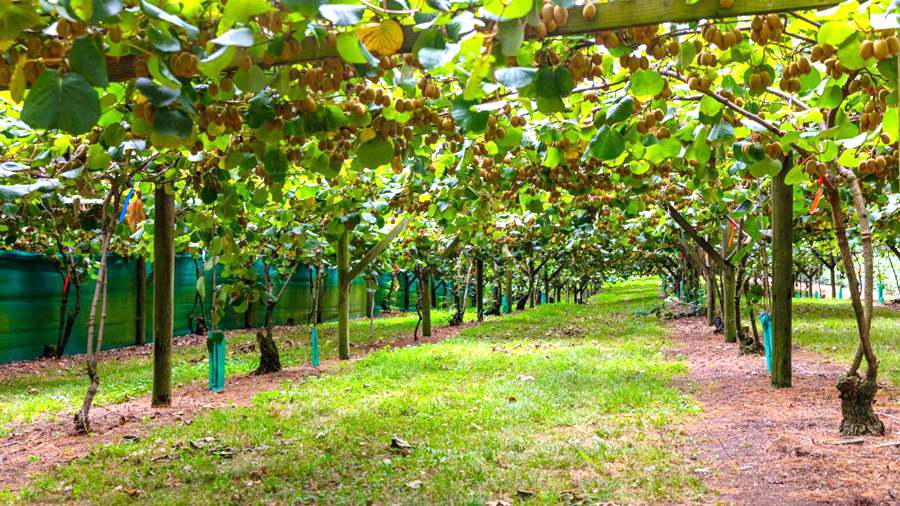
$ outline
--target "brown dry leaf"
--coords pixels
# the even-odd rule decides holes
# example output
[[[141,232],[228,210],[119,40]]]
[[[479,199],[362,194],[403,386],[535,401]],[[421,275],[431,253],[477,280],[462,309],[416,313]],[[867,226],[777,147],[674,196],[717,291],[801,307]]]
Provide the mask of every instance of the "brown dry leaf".
[[[137,230],[138,225],[146,219],[146,215],[144,205],[138,193],[136,191],[128,205],[126,212],[126,221],[133,233]]]

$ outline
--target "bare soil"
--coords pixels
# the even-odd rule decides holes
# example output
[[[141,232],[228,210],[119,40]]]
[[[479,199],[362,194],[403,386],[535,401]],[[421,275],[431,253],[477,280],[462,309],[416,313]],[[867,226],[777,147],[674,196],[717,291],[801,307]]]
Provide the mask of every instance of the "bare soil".
[[[702,415],[689,420],[686,430],[690,447],[684,449],[687,454],[697,454],[702,463],[695,471],[704,476],[711,491],[708,502],[739,505],[900,505],[900,389],[883,385],[877,396],[876,411],[886,425],[887,436],[846,440],[838,434],[841,409],[835,386],[843,367],[811,352],[796,348],[793,352],[793,388],[777,389],[771,387],[763,356],[739,356],[736,343],[727,344],[707,326],[704,318],[684,318],[673,322],[673,337],[679,354],[690,367],[689,382],[684,387],[703,405]]]
[[[306,377],[332,372],[340,366],[340,360],[323,360],[318,369],[308,366],[287,368],[277,373],[259,376],[245,375],[226,378],[226,389],[218,393],[210,392],[205,381],[199,381],[174,391],[172,406],[164,408],[151,408],[149,395],[119,404],[94,407],[91,412],[91,434],[86,436],[75,434],[71,417],[64,417],[59,421],[41,421],[21,426],[0,440],[0,490],[16,490],[27,484],[33,476],[86,455],[97,446],[131,437],[142,437],[156,426],[174,423],[188,423],[200,414],[215,408],[249,406],[257,393],[280,388],[286,383]],[[431,337],[413,340],[411,333],[397,340],[378,341],[353,349],[355,357],[343,363],[355,361],[369,353],[384,348],[397,348],[437,342],[456,336],[461,330],[476,323],[468,323],[455,327],[434,327]],[[0,375],[36,373],[48,368],[59,366],[77,359],[68,357],[58,360],[43,360],[32,363],[20,363],[0,369]],[[147,346],[115,350],[104,353],[105,357],[147,354],[151,348]],[[189,336],[179,340],[179,346],[197,345]],[[205,337],[197,336],[200,341],[205,345]]]

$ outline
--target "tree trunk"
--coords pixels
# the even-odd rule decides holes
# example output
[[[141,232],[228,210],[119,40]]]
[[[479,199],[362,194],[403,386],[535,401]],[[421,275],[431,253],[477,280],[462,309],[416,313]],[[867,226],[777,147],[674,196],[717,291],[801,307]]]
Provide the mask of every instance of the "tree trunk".
[[[723,308],[725,328],[724,329],[724,338],[726,343],[732,343],[737,341],[737,327],[735,307],[735,294],[736,288],[735,271],[732,267],[722,271],[723,283]]]
[[[423,337],[430,337],[432,334],[432,328],[431,315],[432,301],[431,278],[429,272],[424,269],[421,275],[419,281],[422,286],[422,299],[421,307],[422,329]]]
[[[707,322],[710,326],[714,325],[714,322],[716,314],[716,279],[714,269],[708,268],[706,272],[706,287],[707,317]]]
[[[504,291],[506,295],[507,299],[507,305],[508,313],[511,312],[513,302],[514,298],[512,290],[512,267],[508,265],[504,273],[504,281],[505,287]]]
[[[135,342],[136,346],[145,344],[146,330],[146,292],[147,282],[146,263],[143,256],[139,256],[136,260],[136,278],[137,282],[136,293]]]
[[[839,378],[837,388],[840,393],[842,408],[842,421],[840,427],[840,433],[845,436],[872,435],[884,435],[885,427],[873,410],[873,406],[878,388],[877,381],[878,362],[871,345],[870,334],[873,300],[873,256],[868,216],[859,183],[853,174],[849,172],[848,177],[855,203],[863,247],[863,260],[865,268],[865,300],[863,301],[856,273],[853,268],[853,259],[846,232],[846,228],[839,194],[832,174],[826,174],[824,187],[831,210],[833,226],[846,273],[859,334],[859,345],[850,369]],[[857,371],[864,356],[868,365],[865,379],[860,377]]]
[[[477,320],[480,322],[484,321],[484,309],[483,305],[484,291],[484,266],[482,258],[478,258],[476,261],[476,306]]]
[[[349,231],[345,229],[338,240],[337,249],[338,286],[339,290],[338,299],[338,337],[339,359],[346,360],[350,358],[349,343],[349,307],[350,287],[351,279],[348,279],[350,271],[349,264]]]
[[[152,406],[169,406],[171,402],[171,361],[174,319],[174,265],[175,261],[174,246],[175,224],[174,195],[168,192],[164,184],[158,183],[155,190],[154,243],[154,286],[153,327],[154,341],[153,345],[154,355]]]
[[[785,169],[773,179],[771,194],[772,222],[772,282],[772,365],[771,384],[775,387],[790,387],[792,383],[792,359],[791,355],[792,341],[793,251],[793,192],[791,187],[785,184],[784,179],[791,164],[787,163]]]
[[[282,370],[279,353],[273,337],[273,317],[275,306],[275,302],[267,302],[266,306],[265,321],[265,329],[257,332],[256,337],[260,352],[260,359],[258,367],[253,374],[260,375],[277,372]]]

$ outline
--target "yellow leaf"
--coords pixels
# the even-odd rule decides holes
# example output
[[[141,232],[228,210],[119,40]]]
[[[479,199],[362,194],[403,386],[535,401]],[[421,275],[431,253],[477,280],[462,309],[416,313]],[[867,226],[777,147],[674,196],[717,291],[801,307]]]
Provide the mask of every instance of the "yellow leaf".
[[[27,58],[23,57],[20,57],[15,66],[9,81],[9,87],[10,95],[14,103],[19,103],[23,100],[26,87],[26,81],[24,68]]]
[[[432,197],[431,197],[430,193],[425,193],[419,195],[418,200],[420,202],[430,202]]]
[[[400,25],[395,21],[391,19],[387,19],[379,23],[373,23],[365,25],[359,28],[357,32],[364,45],[371,53],[382,56],[392,55],[399,51],[403,43],[403,31]]]
[[[360,143],[368,142],[368,141],[373,139],[377,135],[372,127],[367,127],[362,129],[360,133],[359,138]]]

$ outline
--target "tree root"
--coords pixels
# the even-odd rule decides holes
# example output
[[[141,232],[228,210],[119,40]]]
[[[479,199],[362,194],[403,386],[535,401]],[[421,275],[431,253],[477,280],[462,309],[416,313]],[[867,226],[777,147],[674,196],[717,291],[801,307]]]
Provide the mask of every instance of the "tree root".
[[[883,436],[885,432],[884,424],[875,413],[873,407],[878,386],[874,379],[864,379],[855,374],[843,374],[839,379],[837,385],[840,394],[842,409],[842,419],[840,427],[841,436],[862,436],[866,435]]]

